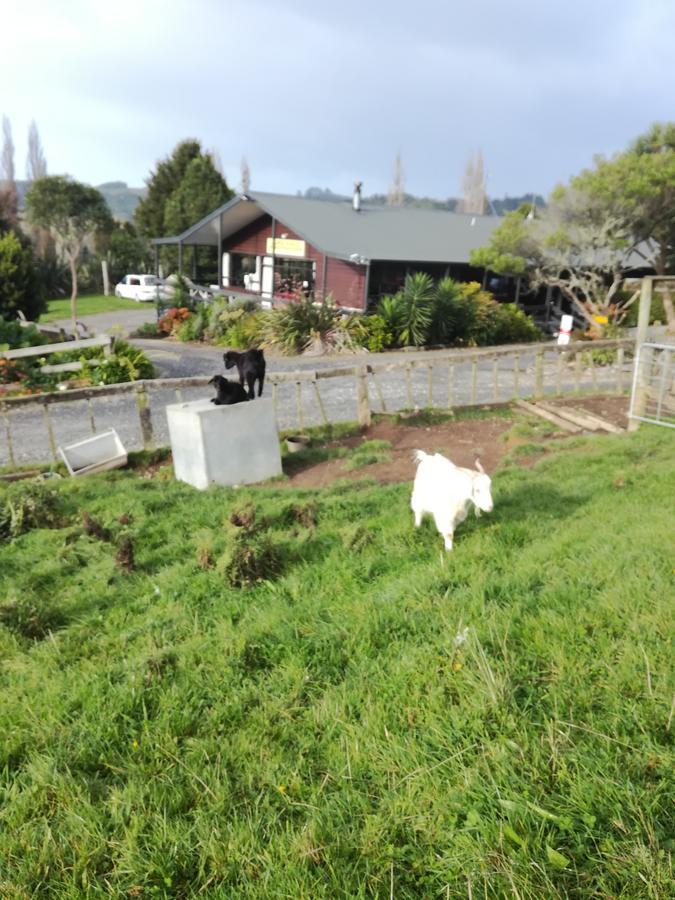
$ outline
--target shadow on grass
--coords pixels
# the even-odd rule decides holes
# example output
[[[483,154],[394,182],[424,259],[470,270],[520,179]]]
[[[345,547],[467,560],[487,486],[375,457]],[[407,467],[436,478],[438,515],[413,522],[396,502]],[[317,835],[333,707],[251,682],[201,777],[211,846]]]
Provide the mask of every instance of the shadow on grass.
[[[494,511],[489,515],[490,520],[504,524],[532,521],[533,517],[548,520],[552,518],[562,519],[574,514],[578,509],[586,504],[590,498],[578,492],[561,490],[551,485],[539,483],[535,490],[530,484],[524,483],[509,488],[496,494]]]

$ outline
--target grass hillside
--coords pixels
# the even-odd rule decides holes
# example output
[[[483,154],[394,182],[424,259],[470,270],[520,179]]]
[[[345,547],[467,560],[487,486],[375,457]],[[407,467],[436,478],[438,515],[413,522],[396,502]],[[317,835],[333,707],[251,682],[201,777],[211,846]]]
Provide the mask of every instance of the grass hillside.
[[[581,897],[664,898],[672,896],[673,762],[672,608],[675,595],[675,443],[668,429],[645,429],[634,435],[571,440],[531,470],[508,468],[494,478],[495,512],[459,526],[452,555],[441,555],[442,541],[430,522],[413,531],[409,485],[350,484],[300,493],[278,487],[198,492],[164,475],[124,471],[30,488],[21,483],[0,488],[0,896],[15,898],[149,897],[288,898]]]

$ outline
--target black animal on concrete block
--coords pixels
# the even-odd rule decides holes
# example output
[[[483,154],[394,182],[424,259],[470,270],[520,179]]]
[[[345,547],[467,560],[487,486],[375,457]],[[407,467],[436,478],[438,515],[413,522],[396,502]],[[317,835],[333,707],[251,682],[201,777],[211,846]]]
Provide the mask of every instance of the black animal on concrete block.
[[[215,398],[211,398],[211,402],[217,405],[230,405],[242,402],[248,401],[249,397],[243,387],[235,382],[230,381],[223,376],[217,374],[212,377],[208,383],[215,385],[217,393]]]
[[[238,370],[240,385],[248,387],[248,399],[254,399],[254,386],[257,379],[258,383],[258,397],[262,395],[266,365],[263,350],[259,349],[249,349],[243,352],[227,351],[223,356],[226,370],[236,366]]]

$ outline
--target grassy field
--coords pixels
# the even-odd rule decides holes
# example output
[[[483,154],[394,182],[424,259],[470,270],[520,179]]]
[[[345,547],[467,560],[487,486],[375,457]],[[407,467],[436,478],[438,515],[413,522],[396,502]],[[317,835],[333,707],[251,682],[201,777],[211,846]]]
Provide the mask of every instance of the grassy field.
[[[644,429],[634,435],[569,440],[531,469],[507,468],[494,478],[495,511],[460,526],[452,555],[442,556],[440,538],[430,523],[413,531],[409,485],[348,484],[318,491],[291,492],[278,486],[200,493],[170,479],[170,470],[118,472],[46,486],[30,500],[23,485],[0,487],[0,661],[0,896],[15,898],[149,897],[286,898],[584,897],[663,898],[674,896],[672,612],[675,593],[675,443],[668,429]]]
[[[120,310],[134,309],[138,310],[143,307],[149,307],[152,311],[152,304],[143,304],[115,296],[95,295],[79,296],[77,300],[77,318],[104,312],[112,312]],[[40,317],[40,321],[44,323],[70,318],[70,298],[49,300],[47,311]]]

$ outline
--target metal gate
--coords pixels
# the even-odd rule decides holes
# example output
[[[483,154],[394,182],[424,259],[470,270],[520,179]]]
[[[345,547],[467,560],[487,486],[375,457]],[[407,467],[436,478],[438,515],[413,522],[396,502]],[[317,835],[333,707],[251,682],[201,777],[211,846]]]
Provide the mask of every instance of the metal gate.
[[[635,363],[629,415],[631,419],[662,425],[675,428],[675,344],[661,344],[645,342],[639,346]]]

